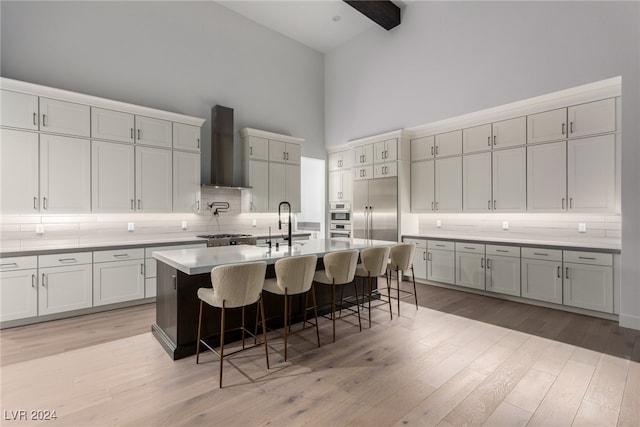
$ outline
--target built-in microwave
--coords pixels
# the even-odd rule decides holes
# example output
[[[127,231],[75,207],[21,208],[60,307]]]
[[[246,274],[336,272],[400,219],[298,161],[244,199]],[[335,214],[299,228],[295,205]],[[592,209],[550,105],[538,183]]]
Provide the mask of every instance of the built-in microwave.
[[[348,211],[331,211],[330,214],[330,220],[331,222],[336,221],[345,221],[349,222],[351,219],[351,213]]]
[[[331,222],[330,225],[330,229],[331,231],[335,231],[350,232],[351,230],[351,224],[349,223]]]
[[[331,201],[329,210],[332,212],[335,211],[347,211],[347,212],[351,210],[350,205],[349,203],[345,202],[332,202]]]

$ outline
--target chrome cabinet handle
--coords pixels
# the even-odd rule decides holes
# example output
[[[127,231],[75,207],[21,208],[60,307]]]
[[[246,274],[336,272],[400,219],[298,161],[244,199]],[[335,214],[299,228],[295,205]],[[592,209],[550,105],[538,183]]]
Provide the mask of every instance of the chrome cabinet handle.
[[[46,125],[46,114],[43,114],[42,117],[42,126],[45,127]]]
[[[566,279],[567,279],[571,278],[569,276],[569,267],[566,267],[565,270],[565,275]]]
[[[496,200],[493,200],[493,208],[495,211],[496,207]]]
[[[566,209],[565,208],[565,198],[562,198],[562,210]]]
[[[571,120],[569,129],[570,133],[573,133],[574,132],[573,125],[573,120],[572,122]]]
[[[253,155],[252,148],[254,147],[250,146],[249,149],[249,154],[252,155]]]
[[[130,210],[134,210],[135,208],[135,203],[134,199],[130,199]]]
[[[48,201],[46,197],[43,197],[43,209],[47,210],[48,208]]]
[[[9,268],[11,265],[11,268],[18,268],[18,264],[16,263],[7,263],[5,264],[0,264],[0,268]]]
[[[431,252],[427,252],[427,261],[432,261],[432,254]]]
[[[37,113],[34,112],[33,115],[33,125],[36,126],[37,126]]]
[[[423,251],[423,260],[424,260],[428,259],[426,257],[426,251]]]
[[[33,206],[34,210],[38,210],[37,201],[38,203],[38,199],[35,195],[33,198]]]
[[[464,246],[465,249],[476,249],[473,247],[468,247]]]
[[[139,129],[137,129],[137,139],[140,140],[141,138],[141,130]]]
[[[46,281],[45,283],[46,275],[44,274],[42,274],[42,287],[46,287]]]
[[[569,208],[572,209],[573,209],[573,198],[569,198]]]
[[[445,245],[441,244],[435,244],[435,246],[440,247],[445,247]]]
[[[177,290],[177,276],[175,275],[171,275],[171,276],[173,280],[173,289],[176,290]]]
[[[197,147],[199,150],[200,146],[200,140],[201,139],[197,138]]]
[[[72,263],[76,263],[78,262],[76,258],[64,258],[57,260],[61,263],[65,263],[68,264]]]
[[[481,264],[481,268],[484,269],[484,259],[482,256],[480,260],[481,261],[480,264]]]
[[[137,209],[140,210],[141,210],[142,202],[141,204],[141,199],[138,199],[137,204]]]
[[[113,256],[118,259],[129,258],[129,256],[126,252],[125,254],[114,254]]]
[[[561,267],[559,266],[557,266],[557,277],[560,278],[561,278]]]
[[[561,132],[562,135],[565,135],[565,123],[562,123],[562,127]]]
[[[586,257],[580,256],[577,258],[587,260],[596,260],[596,258],[594,257]]]
[[[491,210],[491,202],[489,199],[488,204],[488,210]]]
[[[141,263],[140,266],[141,267],[140,270],[140,274],[143,275],[145,274],[144,269],[144,263]]]
[[[440,147],[436,146],[435,149],[435,154],[437,155],[439,150],[437,149]]]
[[[510,251],[506,250],[497,249],[496,252],[507,253]]]
[[[491,141],[490,143],[491,138],[492,137],[488,136],[488,146],[491,146]]]
[[[134,137],[134,129],[132,128],[130,128],[130,137],[133,141]]]
[[[32,274],[32,288],[36,288],[37,286],[37,278],[35,274]]]
[[[435,147],[431,146],[431,154],[433,157],[434,153],[434,148]]]
[[[431,205],[431,209],[433,212],[434,208],[434,203],[432,200]]]
[[[497,145],[496,141],[496,137],[494,134],[493,139],[493,144],[494,146]]]
[[[548,254],[546,253],[542,253],[534,252],[534,255],[543,256],[548,256]]]
[[[439,208],[439,202],[436,201],[435,204],[435,210],[437,211]]]

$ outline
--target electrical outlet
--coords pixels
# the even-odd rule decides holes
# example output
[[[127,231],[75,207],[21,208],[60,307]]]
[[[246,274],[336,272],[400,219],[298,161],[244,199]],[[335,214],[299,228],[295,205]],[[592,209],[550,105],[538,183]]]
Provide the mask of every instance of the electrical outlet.
[[[252,227],[256,227],[257,225],[257,221],[256,219],[252,219]]]
[[[436,219],[436,227],[441,228],[442,226],[442,222],[439,218],[437,221]]]
[[[508,230],[509,228],[509,222],[507,221],[503,221],[502,224],[502,229],[504,230]]]
[[[587,231],[586,223],[579,223],[578,226],[578,232],[582,233],[586,233]]]
[[[37,224],[36,226],[35,233],[38,234],[44,234],[44,225],[42,224]]]
[[[183,230],[187,230],[188,226],[187,225],[187,221],[182,221],[181,224],[181,229]]]
[[[133,222],[129,222],[127,225],[127,230],[131,232],[132,231],[134,231],[135,227],[134,228],[134,224]]]

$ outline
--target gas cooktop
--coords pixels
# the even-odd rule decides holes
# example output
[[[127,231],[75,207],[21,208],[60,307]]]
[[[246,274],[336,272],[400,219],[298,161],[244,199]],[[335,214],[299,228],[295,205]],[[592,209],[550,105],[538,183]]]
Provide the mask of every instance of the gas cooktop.
[[[198,235],[197,237],[201,238],[214,239],[234,238],[243,237],[251,237],[251,235],[247,234],[211,234],[207,235]]]

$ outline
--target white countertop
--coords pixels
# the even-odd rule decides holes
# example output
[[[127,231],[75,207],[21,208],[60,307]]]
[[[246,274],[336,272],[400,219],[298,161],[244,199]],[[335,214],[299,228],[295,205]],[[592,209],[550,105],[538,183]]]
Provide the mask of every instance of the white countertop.
[[[397,244],[396,242],[375,240],[355,239],[346,240],[342,239],[314,239],[295,241],[291,249],[287,246],[281,246],[277,250],[274,246],[269,250],[268,248],[245,245],[162,251],[154,252],[152,257],[186,274],[191,275],[209,273],[213,267],[220,265],[264,260],[268,264],[272,264],[281,258],[289,256],[308,255],[315,254],[321,257],[326,253],[350,249],[360,249],[375,246],[387,246]]]

